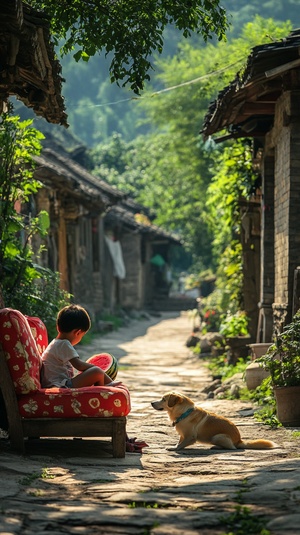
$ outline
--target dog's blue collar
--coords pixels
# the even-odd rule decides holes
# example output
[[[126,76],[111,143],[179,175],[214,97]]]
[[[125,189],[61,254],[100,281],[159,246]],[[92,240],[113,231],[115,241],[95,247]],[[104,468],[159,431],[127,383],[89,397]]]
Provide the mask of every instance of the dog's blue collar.
[[[184,419],[190,414],[194,411],[194,408],[190,408],[182,414],[173,422],[172,421],[172,426],[174,426],[182,420]]]

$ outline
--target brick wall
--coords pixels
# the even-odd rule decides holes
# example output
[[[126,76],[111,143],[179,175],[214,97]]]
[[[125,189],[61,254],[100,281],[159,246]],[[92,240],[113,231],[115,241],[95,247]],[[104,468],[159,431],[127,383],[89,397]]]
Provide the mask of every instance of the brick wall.
[[[261,221],[261,261],[260,284],[260,291],[259,316],[257,338],[257,342],[268,342],[272,340],[273,328],[272,305],[274,301],[274,160],[274,152],[273,148],[268,148],[269,144],[267,135],[266,147],[262,164],[262,198]]]
[[[278,101],[276,106],[275,119],[272,135],[275,150],[274,159],[274,299],[273,308],[282,311],[283,321],[287,322],[291,321],[292,311],[293,289],[294,270],[300,263],[300,212],[299,208],[300,190],[300,117],[299,110],[300,91],[289,91],[284,93]],[[269,272],[265,267],[265,273]]]

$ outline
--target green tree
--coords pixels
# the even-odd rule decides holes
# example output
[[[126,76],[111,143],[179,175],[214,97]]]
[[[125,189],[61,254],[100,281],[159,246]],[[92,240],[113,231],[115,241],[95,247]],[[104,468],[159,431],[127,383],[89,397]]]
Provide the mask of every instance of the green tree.
[[[12,108],[6,113],[0,115],[0,278],[1,284],[0,293],[5,304],[10,307],[15,308],[28,315],[38,315],[44,320],[49,330],[55,323],[55,318],[57,311],[61,304],[66,302],[68,296],[59,289],[59,275],[47,269],[43,269],[36,264],[36,258],[39,253],[34,251],[32,245],[32,240],[37,233],[45,238],[49,225],[49,217],[47,211],[42,211],[34,217],[28,209],[23,211],[23,208],[32,206],[33,197],[41,187],[41,183],[34,179],[34,156],[41,152],[41,140],[44,136],[32,126],[32,120],[20,121],[18,116],[12,116]]]
[[[0,213],[0,279],[6,294],[10,296],[14,294],[24,277],[31,279],[34,273],[31,261],[32,254],[30,243],[32,235],[40,229],[43,233],[46,229],[46,214],[42,213],[39,218],[32,219],[26,215],[22,214],[21,208],[22,204],[29,202],[31,195],[37,192],[40,186],[39,182],[33,179],[33,155],[38,154],[41,149],[40,141],[44,136],[30,126],[32,121],[19,122],[19,118],[11,116],[9,111],[1,116],[0,129],[0,190],[1,194]]]
[[[105,167],[107,180],[135,195],[137,200],[146,206],[153,209],[156,214],[156,223],[181,234],[187,247],[197,262],[199,271],[210,267],[216,269],[225,249],[217,248],[214,237],[218,230],[211,226],[207,203],[211,193],[208,188],[220,163],[219,157],[223,150],[222,146],[204,142],[198,133],[209,104],[219,91],[235,77],[237,71],[241,70],[253,46],[286,36],[292,27],[290,23],[279,24],[271,19],[265,20],[257,16],[254,21],[245,25],[238,38],[229,39],[227,43],[206,44],[205,50],[202,46],[195,47],[186,42],[181,44],[179,53],[173,58],[160,59],[156,64],[157,73],[156,77],[161,89],[155,92],[150,86],[138,103],[146,117],[145,123],[149,130],[149,134],[139,137],[118,152],[121,143],[110,148],[111,160],[100,158],[103,172]],[[222,234],[223,246],[227,239],[230,244],[231,234],[226,235]],[[216,216],[223,230],[222,212]],[[123,163],[119,169],[113,160]],[[229,271],[232,254],[228,254]],[[231,220],[231,233],[236,223]],[[216,159],[216,166],[211,165]]]
[[[248,22],[253,20],[258,13],[264,19],[271,17],[276,21],[285,21],[290,20],[292,23],[294,28],[298,28],[300,23],[300,16],[298,0],[251,0],[251,2],[248,0],[223,0],[223,5],[227,12],[229,20],[232,21],[233,27],[233,32],[235,36],[239,34],[239,29],[244,26]]]
[[[229,39],[227,43],[207,44],[205,48],[196,48],[185,42],[181,45],[179,54],[172,58],[157,61],[158,78],[161,83],[161,91],[146,93],[139,103],[146,115],[148,123],[153,130],[144,142],[148,147],[147,153],[152,154],[154,161],[151,168],[154,172],[148,184],[155,193],[155,199],[150,194],[144,195],[144,202],[155,203],[159,221],[167,225],[167,220],[174,222],[180,213],[182,217],[182,228],[185,224],[183,232],[188,234],[190,245],[195,255],[200,257],[204,254],[204,267],[211,267],[207,261],[215,259],[211,264],[213,268],[217,262],[216,254],[209,255],[207,249],[203,247],[203,235],[209,243],[211,235],[211,228],[208,224],[206,201],[208,197],[208,187],[216,170],[208,164],[222,152],[222,146],[202,141],[199,131],[210,102],[236,75],[242,69],[253,46],[275,39],[280,39],[287,35],[291,29],[291,23],[278,24],[273,19],[265,20],[257,16],[254,21],[245,25],[238,38]],[[159,187],[163,194],[159,196]]]
[[[169,25],[175,25],[186,38],[194,32],[201,35],[205,41],[214,36],[223,39],[228,26],[224,9],[220,4],[220,0],[184,0],[177,2],[166,0],[146,0],[142,2],[135,0],[119,0],[115,2],[108,0],[93,0],[86,2],[79,0],[28,0],[29,5],[43,10],[50,16],[53,36],[58,40],[63,39],[62,53],[68,53],[75,50],[74,57],[77,62],[80,58],[86,61],[99,52],[103,51],[110,56],[110,73],[111,81],[119,83],[123,80],[123,86],[128,84],[135,93],[139,93],[144,86],[144,81],[150,79],[149,71],[152,66],[152,56],[155,51],[162,53],[164,41],[164,29]]]

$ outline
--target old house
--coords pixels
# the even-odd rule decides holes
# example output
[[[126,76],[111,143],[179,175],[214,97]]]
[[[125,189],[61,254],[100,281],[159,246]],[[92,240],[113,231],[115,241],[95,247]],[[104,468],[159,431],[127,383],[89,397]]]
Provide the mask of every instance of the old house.
[[[124,193],[91,175],[86,169],[73,160],[63,148],[54,143],[48,144],[39,157],[35,157],[37,165],[34,176],[44,185],[35,198],[34,212],[38,214],[40,210],[46,210],[50,217],[50,227],[45,250],[40,261],[44,266],[60,273],[61,287],[73,295],[74,300],[79,302],[84,306],[94,315],[102,309],[104,300],[103,291],[104,261],[105,253],[103,215],[111,206],[118,202],[124,197]]]
[[[117,305],[127,309],[138,309],[155,306],[156,301],[161,298],[166,302],[171,281],[168,281],[168,268],[170,260],[170,253],[172,246],[181,246],[180,240],[174,235],[151,223],[149,213],[146,209],[129,198],[112,207],[105,216],[104,225],[107,245],[110,249],[112,262],[115,254],[116,265],[111,269],[107,269],[105,273],[106,282],[105,287],[110,294],[106,296],[106,302],[109,302],[111,307]],[[123,266],[119,266],[121,276],[116,278],[121,249]],[[159,262],[153,261],[157,256],[160,260]]]
[[[63,98],[61,94],[62,81],[61,74],[61,67],[56,58],[49,31],[49,22],[44,16],[25,4],[20,0],[0,0],[0,113],[7,111],[10,96],[14,96],[34,111],[36,115],[43,117],[49,122],[67,126],[67,118]],[[3,296],[0,288],[0,307],[4,306]]]
[[[0,113],[4,110],[9,97],[13,95],[23,102],[27,107],[32,108],[35,114],[43,117],[49,122],[67,126],[67,117],[65,112],[64,101],[61,93],[62,81],[60,64],[56,58],[53,44],[52,44],[49,31],[49,21],[42,13],[34,10],[20,0],[0,0]]]
[[[129,201],[124,205],[125,194],[95,178],[85,169],[81,154],[71,154],[48,144],[40,156],[36,158],[37,165],[35,177],[43,183],[43,187],[31,202],[29,208],[31,214],[36,214],[41,210],[46,210],[50,216],[50,228],[46,244],[46,249],[38,260],[42,265],[60,273],[62,288],[69,292],[94,315],[103,307],[111,309],[115,306],[127,308],[141,308],[151,301],[153,293],[163,291],[163,285],[155,275],[156,266],[149,261],[159,253],[167,266],[169,246],[178,242],[176,238],[153,225],[138,220],[137,213],[142,209]],[[45,118],[48,122],[68,126],[61,89],[62,85],[61,67],[56,58],[49,30],[49,21],[44,15],[19,0],[0,0],[0,112],[5,111],[10,97],[14,96],[38,116]],[[119,272],[115,273],[116,252],[119,256]],[[36,248],[40,245],[37,239]]]
[[[36,214],[45,209],[50,214],[50,225],[45,250],[38,260],[42,265],[60,273],[61,287],[73,295],[73,300],[79,302],[88,309],[92,316],[100,315],[104,311],[113,312],[121,308],[125,310],[139,310],[151,305],[155,297],[166,294],[167,286],[164,278],[169,259],[169,252],[172,245],[181,246],[180,241],[175,236],[152,224],[146,214],[147,210],[130,199],[123,192],[94,176],[75,160],[82,160],[82,154],[78,158],[78,149],[74,154],[67,151],[48,136],[42,154],[35,158],[37,165],[34,176],[44,185],[37,194],[30,209],[31,213]],[[150,259],[159,254],[164,265],[158,268]],[[37,251],[41,242],[40,237],[34,244]]]
[[[257,304],[258,315],[257,334],[257,342],[270,341],[274,331],[280,331],[283,325],[291,320],[292,315],[299,308],[300,224],[299,211],[300,175],[300,110],[299,106],[300,94],[300,30],[295,30],[283,40],[254,47],[248,58],[246,67],[242,74],[237,74],[236,79],[219,93],[218,97],[210,106],[205,119],[202,132],[206,138],[219,132],[218,141],[240,138],[251,138],[253,142],[253,161],[259,166],[262,180],[260,258],[259,281],[255,282],[259,293]]]

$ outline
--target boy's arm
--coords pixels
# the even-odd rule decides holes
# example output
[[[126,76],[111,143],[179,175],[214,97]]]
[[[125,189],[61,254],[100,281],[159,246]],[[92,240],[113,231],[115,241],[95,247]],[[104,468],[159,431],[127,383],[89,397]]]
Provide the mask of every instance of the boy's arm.
[[[80,358],[75,357],[69,361],[72,365],[73,367],[79,371],[83,371],[90,368],[94,368],[96,366],[93,364],[91,364],[81,360]],[[112,379],[102,370],[101,370],[104,376],[104,384],[106,385],[110,384],[113,385],[117,385],[122,383],[119,381],[112,381]]]
[[[82,360],[78,357],[77,357],[70,359],[70,361],[69,361],[73,367],[79,371],[83,371],[90,368],[94,367],[94,365],[86,362]]]

